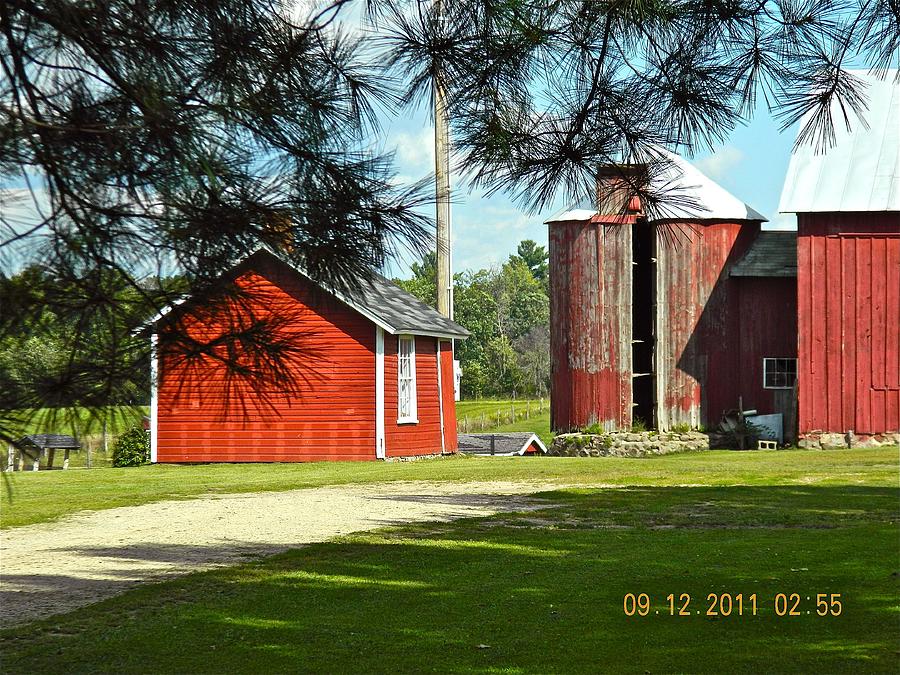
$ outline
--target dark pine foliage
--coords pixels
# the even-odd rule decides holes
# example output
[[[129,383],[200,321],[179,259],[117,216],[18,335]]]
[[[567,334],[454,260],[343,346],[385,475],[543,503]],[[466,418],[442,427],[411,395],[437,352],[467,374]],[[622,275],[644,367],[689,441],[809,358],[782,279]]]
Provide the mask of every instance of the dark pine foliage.
[[[0,303],[0,340],[8,351],[50,323],[65,325],[59,366],[26,382],[0,382],[0,437],[13,431],[12,409],[67,405],[93,408],[129,399],[137,378],[146,380],[149,342],[133,330],[188,288],[202,296],[217,287],[224,306],[235,306],[236,289],[216,283],[223,270],[262,245],[277,249],[331,285],[351,284],[384,262],[399,245],[421,250],[428,222],[413,209],[423,203],[421,184],[399,189],[392,181],[391,157],[370,152],[379,107],[390,109],[397,99],[363,38],[339,30],[344,2],[314,4],[311,12],[296,14],[292,3],[275,0],[4,0],[0,5]],[[241,357],[228,365],[232,376],[251,380],[288,378],[269,345],[280,345],[276,327],[265,316],[247,319],[233,337],[218,335],[212,345],[185,336],[172,342],[186,359]],[[35,283],[26,287],[9,273],[25,262]],[[185,282],[174,286],[164,281],[175,272]]]
[[[596,190],[596,167],[620,163],[647,165],[651,176],[621,177],[657,211],[679,206],[679,196],[653,177],[670,168],[655,148],[661,146],[690,153],[719,144],[754,111],[760,96],[785,127],[805,118],[800,141],[814,143],[823,150],[833,141],[834,124],[862,125],[867,102],[864,85],[848,69],[869,67],[882,76],[900,64],[900,0],[447,0],[423,2],[396,0],[385,8],[377,3],[376,19],[384,29],[392,65],[405,82],[407,102],[420,101],[437,73],[449,93],[454,142],[459,166],[480,188],[512,194],[523,206],[535,209],[547,206],[561,190],[572,200],[581,200]],[[432,64],[444,64],[438,73]]]

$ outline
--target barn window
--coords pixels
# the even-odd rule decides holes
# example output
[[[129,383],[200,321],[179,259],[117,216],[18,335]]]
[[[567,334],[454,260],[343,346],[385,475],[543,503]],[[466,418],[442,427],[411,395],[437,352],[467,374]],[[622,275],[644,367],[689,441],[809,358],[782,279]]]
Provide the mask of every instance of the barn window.
[[[416,382],[415,371],[415,338],[411,336],[401,336],[398,341],[398,422],[417,422]]]
[[[789,389],[794,387],[797,376],[797,358],[764,358],[764,388],[769,389]]]

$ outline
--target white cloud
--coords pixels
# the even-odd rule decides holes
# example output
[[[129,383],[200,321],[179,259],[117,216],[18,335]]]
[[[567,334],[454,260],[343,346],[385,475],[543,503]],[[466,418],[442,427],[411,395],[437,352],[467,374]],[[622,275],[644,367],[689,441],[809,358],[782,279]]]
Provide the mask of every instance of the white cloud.
[[[731,170],[743,161],[745,156],[742,150],[732,145],[726,145],[719,149],[712,155],[698,159],[693,162],[696,167],[702,172],[711,178],[718,181],[726,177]]]
[[[396,161],[399,167],[405,172],[413,172],[418,171],[424,173],[434,170],[434,136],[433,127],[425,125],[420,131],[412,133],[402,132],[397,133],[388,141],[388,145],[395,145],[396,153]]]

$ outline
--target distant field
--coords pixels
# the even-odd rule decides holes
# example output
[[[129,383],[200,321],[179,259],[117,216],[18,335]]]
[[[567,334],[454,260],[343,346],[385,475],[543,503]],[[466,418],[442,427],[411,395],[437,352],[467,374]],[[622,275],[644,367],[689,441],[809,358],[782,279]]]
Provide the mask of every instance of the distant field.
[[[10,428],[14,431],[13,435],[21,435],[41,433],[56,433],[81,436],[102,435],[104,419],[107,426],[107,433],[112,436],[119,435],[132,426],[140,424],[143,415],[149,415],[149,406],[111,406],[98,409],[76,408],[57,408],[25,409],[4,414],[9,418],[3,421],[4,429]]]
[[[104,409],[92,410],[82,408],[66,409],[46,408],[35,410],[21,410],[10,413],[4,413],[5,417],[2,421],[2,430],[15,439],[28,434],[53,433],[76,436],[82,443],[82,450],[71,452],[69,468],[79,468],[87,466],[87,455],[90,448],[92,468],[111,466],[112,445],[118,436],[132,426],[141,424],[142,416],[149,414],[149,406],[115,406]],[[8,449],[0,445],[0,461],[5,469]],[[103,451],[103,423],[106,419],[107,444],[108,450]],[[54,463],[55,468],[62,466],[63,454],[60,450]]]
[[[533,415],[528,419],[519,419],[514,423],[502,425],[492,430],[499,432],[518,432],[527,431],[536,433],[541,440],[549,447],[553,437],[553,434],[550,429],[550,414],[548,410],[541,414]]]
[[[520,400],[504,399],[482,399],[457,402],[457,427],[460,432],[477,433],[481,431],[535,431],[546,441],[549,437],[549,398]]]

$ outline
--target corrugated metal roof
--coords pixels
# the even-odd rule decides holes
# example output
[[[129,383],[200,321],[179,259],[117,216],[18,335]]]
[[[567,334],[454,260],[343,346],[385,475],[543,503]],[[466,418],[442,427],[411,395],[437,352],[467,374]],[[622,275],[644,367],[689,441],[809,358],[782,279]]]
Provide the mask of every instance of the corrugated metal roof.
[[[659,206],[652,207],[647,215],[649,222],[664,220],[716,220],[735,221],[744,220],[766,222],[766,217],[733,195],[681,156],[658,147],[656,151],[665,162],[662,170],[651,178],[651,190],[658,193],[671,195],[671,200]],[[552,215],[545,223],[586,220],[598,214],[596,207],[592,206],[588,199]]]
[[[730,277],[797,277],[797,232],[785,231],[762,231],[746,253],[735,265],[731,270]]]
[[[865,116],[866,126],[859,120],[852,120],[852,130],[848,131],[842,120],[843,114],[836,102],[832,109],[836,138],[835,145],[820,155],[812,144],[805,144],[795,150],[791,157],[779,207],[779,212],[851,212],[900,211],[900,85],[896,80],[897,70],[888,72],[884,81],[861,71],[853,71],[854,75],[867,83],[868,111]]]

